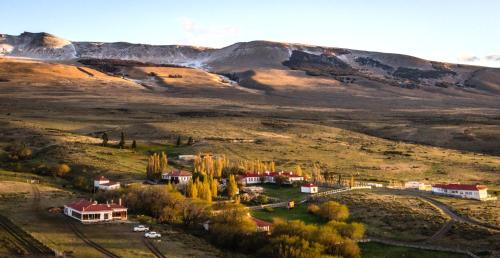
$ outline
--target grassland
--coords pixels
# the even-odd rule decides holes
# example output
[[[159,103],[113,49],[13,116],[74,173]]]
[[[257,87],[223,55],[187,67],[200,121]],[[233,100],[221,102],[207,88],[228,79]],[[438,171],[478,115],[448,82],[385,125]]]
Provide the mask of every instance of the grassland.
[[[353,176],[358,180],[382,182],[416,180],[430,183],[445,182],[479,183],[488,185],[492,194],[500,192],[500,160],[495,152],[499,146],[498,100],[494,97],[455,91],[450,96],[437,92],[393,88],[371,83],[364,85],[345,85],[322,78],[316,79],[293,73],[274,72],[267,75],[260,71],[253,79],[273,89],[267,93],[247,91],[221,84],[216,76],[191,69],[139,69],[137,79],[154,70],[164,81],[164,85],[156,85],[151,89],[121,78],[107,75],[88,68],[93,77],[70,65],[0,59],[0,74],[8,80],[0,83],[0,167],[2,180],[16,181],[35,178],[52,187],[62,189],[53,205],[59,205],[80,194],[64,180],[34,175],[34,170],[41,165],[51,167],[63,161],[72,167],[69,177],[103,174],[125,183],[143,180],[147,155],[155,151],[166,151],[172,158],[179,154],[205,152],[224,154],[231,160],[248,159],[275,160],[278,169],[291,170],[298,164],[309,174],[314,162],[331,176]],[[338,200],[349,205],[353,219],[365,222],[369,235],[418,240],[429,236],[442,222],[442,218],[424,203],[412,197],[391,196],[382,193],[357,193],[342,195]],[[52,215],[36,216],[29,213],[29,203],[14,207],[15,199],[1,204],[2,212],[19,212],[28,223],[25,227],[53,245],[95,255],[63,228],[52,236],[47,233],[59,220]],[[489,223],[497,223],[497,203],[480,203],[443,200],[464,214]],[[33,158],[18,162],[7,161],[4,149],[14,142],[25,143],[33,149]],[[296,218],[316,223],[301,205],[290,212],[278,209],[271,213],[257,212],[255,216],[268,219],[273,217]],[[282,199],[298,199],[303,195],[293,189],[267,187],[267,194]],[[132,139],[136,139],[139,147],[135,150],[114,148],[123,130],[129,147]],[[191,135],[196,144],[176,146],[175,141],[180,134],[185,142]],[[107,132],[111,139],[109,147],[100,146],[102,132]],[[462,239],[467,232],[457,228],[456,233],[447,243]],[[131,254],[140,256],[144,249],[132,243]],[[182,73],[183,78],[164,77],[171,73]],[[172,168],[185,165],[172,162]],[[112,249],[115,243],[104,243]]]
[[[362,252],[362,256],[369,258],[390,258],[394,257],[417,258],[465,258],[469,256],[464,255],[453,253],[435,251],[423,250],[419,250],[411,248],[390,246],[382,244],[374,243],[361,243],[360,245]]]

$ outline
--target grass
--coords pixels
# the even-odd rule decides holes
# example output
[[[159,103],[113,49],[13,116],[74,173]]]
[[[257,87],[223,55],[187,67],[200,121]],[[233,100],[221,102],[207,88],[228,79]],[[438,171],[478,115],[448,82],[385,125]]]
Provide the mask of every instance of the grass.
[[[306,223],[313,224],[320,224],[325,222],[318,217],[307,212],[307,205],[302,204],[300,205],[296,205],[294,209],[279,208],[275,208],[271,211],[259,210],[251,212],[254,217],[264,220],[268,221],[272,221],[274,217],[286,220],[300,220]]]
[[[419,241],[424,240],[433,235],[444,224],[445,219],[433,206],[422,200],[412,196],[398,195],[387,193],[383,190],[371,190],[367,191],[355,191],[343,193],[331,196],[330,199],[347,205],[350,212],[350,220],[363,223],[366,227],[368,236],[372,236],[405,241]]]
[[[362,253],[362,257],[371,258],[464,258],[469,257],[466,255],[455,253],[437,251],[425,250],[403,247],[393,246],[376,243],[359,243]]]
[[[285,201],[292,200],[298,201],[306,197],[309,194],[303,193],[300,191],[300,187],[290,186],[284,185],[286,186],[282,186],[271,184],[263,184],[259,186],[262,186],[264,189],[264,194],[269,196],[272,197],[280,199],[281,201]]]

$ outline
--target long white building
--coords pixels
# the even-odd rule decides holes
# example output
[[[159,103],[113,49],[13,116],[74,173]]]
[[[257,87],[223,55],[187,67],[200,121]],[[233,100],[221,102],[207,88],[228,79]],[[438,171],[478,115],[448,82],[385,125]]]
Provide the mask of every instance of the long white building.
[[[487,189],[486,185],[477,185],[455,184],[433,184],[432,187],[432,193],[458,197],[471,199],[484,200],[488,198]]]

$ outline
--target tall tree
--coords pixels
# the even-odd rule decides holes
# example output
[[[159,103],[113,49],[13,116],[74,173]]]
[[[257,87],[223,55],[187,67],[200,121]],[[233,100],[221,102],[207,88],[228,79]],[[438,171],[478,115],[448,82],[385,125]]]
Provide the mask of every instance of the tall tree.
[[[188,139],[187,145],[192,145],[194,142],[192,137],[190,136]]]
[[[176,145],[179,146],[181,145],[181,136],[179,135],[177,139]]]
[[[137,144],[135,138],[132,142],[131,148],[135,150],[137,148]]]
[[[124,132],[121,132],[121,135],[119,145],[118,143],[119,148],[124,148],[126,143],[125,142],[125,137]]]
[[[217,197],[218,193],[218,183],[216,179],[213,179],[211,183],[211,192],[213,197]]]
[[[302,169],[300,165],[297,165],[295,169],[295,174],[298,176],[302,176],[302,173],[303,175]]]
[[[168,161],[167,154],[166,154],[163,152],[162,151],[160,158],[160,169],[159,173],[161,173],[159,174],[167,172],[168,168]]]
[[[193,180],[189,180],[186,191],[188,197],[192,198],[196,198],[198,197],[198,193],[197,188],[194,183]]]
[[[234,175],[230,175],[227,181],[227,196],[231,199],[233,199],[236,195],[238,191],[238,188]]]
[[[102,146],[107,146],[108,140],[109,140],[108,137],[107,133],[105,132],[103,133],[101,139],[102,137]]]

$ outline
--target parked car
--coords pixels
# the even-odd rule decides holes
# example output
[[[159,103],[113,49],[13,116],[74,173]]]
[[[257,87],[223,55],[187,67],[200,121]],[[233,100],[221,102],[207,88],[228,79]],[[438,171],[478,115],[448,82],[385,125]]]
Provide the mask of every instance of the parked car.
[[[133,228],[134,232],[144,232],[149,231],[149,228],[144,226],[145,225],[139,225],[137,226],[136,226]]]
[[[161,236],[162,235],[154,231],[152,231],[150,232],[145,233],[144,237],[145,236],[147,238],[160,238]]]

